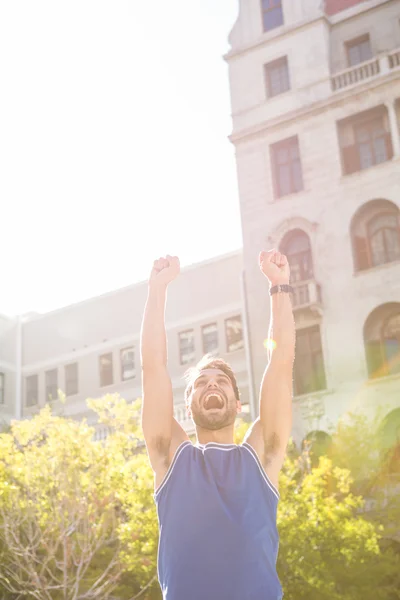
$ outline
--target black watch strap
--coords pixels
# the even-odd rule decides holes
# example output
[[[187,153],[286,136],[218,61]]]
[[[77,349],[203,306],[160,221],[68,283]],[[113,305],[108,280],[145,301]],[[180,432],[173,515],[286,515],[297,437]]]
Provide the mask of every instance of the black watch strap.
[[[272,295],[276,293],[293,293],[294,291],[293,287],[287,284],[279,284],[270,288],[269,292],[271,296]]]

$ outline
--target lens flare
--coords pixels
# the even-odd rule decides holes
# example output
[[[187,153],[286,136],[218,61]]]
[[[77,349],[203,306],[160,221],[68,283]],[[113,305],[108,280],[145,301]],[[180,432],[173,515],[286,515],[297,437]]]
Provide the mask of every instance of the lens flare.
[[[265,349],[266,349],[270,351],[276,349],[277,345],[275,340],[271,338],[267,338],[263,343]]]

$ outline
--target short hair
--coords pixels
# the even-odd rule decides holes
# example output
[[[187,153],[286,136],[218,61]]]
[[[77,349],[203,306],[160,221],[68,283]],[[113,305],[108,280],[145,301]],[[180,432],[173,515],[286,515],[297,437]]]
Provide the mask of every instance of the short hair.
[[[194,381],[200,373],[202,371],[208,369],[218,369],[225,373],[229,378],[233,387],[236,399],[240,402],[240,393],[238,387],[236,378],[232,368],[227,362],[220,358],[216,358],[211,354],[206,354],[194,367],[190,367],[185,373],[185,379],[187,383],[185,391],[185,401],[187,401],[192,391]]]

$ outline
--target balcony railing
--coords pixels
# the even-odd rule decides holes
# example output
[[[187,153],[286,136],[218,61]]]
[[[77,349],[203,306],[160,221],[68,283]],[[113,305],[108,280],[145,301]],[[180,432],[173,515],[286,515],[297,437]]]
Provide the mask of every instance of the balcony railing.
[[[380,63],[378,57],[371,60],[347,69],[335,75],[331,78],[332,90],[336,91],[344,88],[364,80],[380,74]]]
[[[111,430],[108,426],[102,425],[98,427],[97,427],[94,434],[93,439],[96,441],[101,441],[105,440],[108,436],[110,434]]]
[[[390,72],[390,70],[400,68],[400,48],[388,53],[346,69],[336,74],[331,77],[331,85],[333,91],[338,91],[366,80]]]
[[[400,49],[398,49],[393,52],[391,52],[388,56],[389,63],[389,67],[390,69],[394,69],[400,67]]]
[[[190,433],[194,431],[194,424],[191,418],[188,417],[187,412],[187,408],[185,402],[180,404],[174,404],[174,416],[175,418],[185,430],[186,432]]]
[[[322,304],[321,293],[321,288],[319,284],[314,280],[305,281],[299,282],[293,284],[294,291],[293,296],[293,306],[294,310],[298,310],[304,308],[315,306],[319,306]]]

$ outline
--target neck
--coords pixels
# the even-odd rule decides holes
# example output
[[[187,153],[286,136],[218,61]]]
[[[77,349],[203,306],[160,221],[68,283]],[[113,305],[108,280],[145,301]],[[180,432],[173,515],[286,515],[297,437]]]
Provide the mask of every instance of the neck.
[[[234,444],[234,431],[233,426],[228,426],[224,428],[216,430],[210,430],[201,428],[203,427],[196,426],[196,435],[198,443],[202,444],[206,444],[212,442],[223,444]]]

